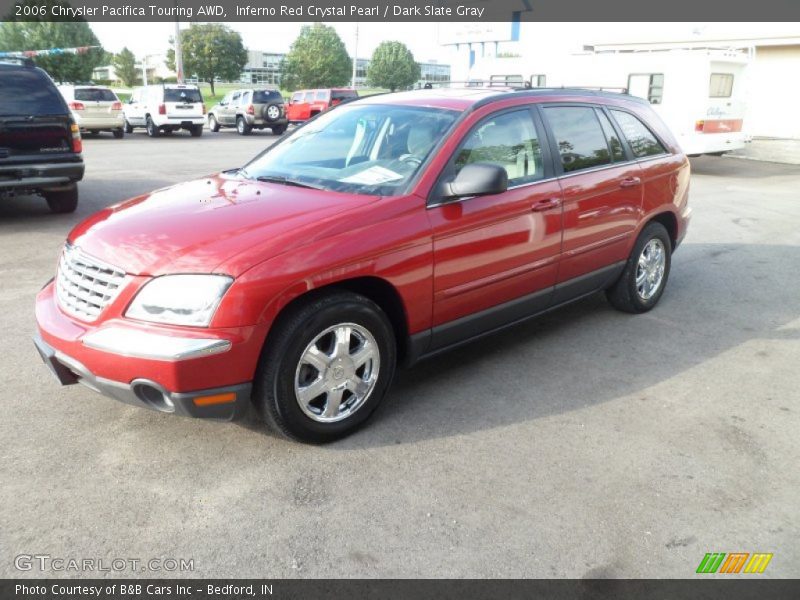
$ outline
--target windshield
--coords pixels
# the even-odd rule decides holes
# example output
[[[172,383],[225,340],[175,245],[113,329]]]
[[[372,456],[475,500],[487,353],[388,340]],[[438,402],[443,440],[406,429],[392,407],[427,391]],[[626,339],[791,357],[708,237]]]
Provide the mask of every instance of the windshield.
[[[75,101],[99,101],[112,102],[117,101],[117,97],[110,89],[98,88],[76,88],[74,92]]]
[[[441,109],[379,105],[348,105],[324,113],[298,130],[286,140],[271,148],[248,164],[240,173],[246,177],[282,180],[334,191],[374,195],[394,195],[402,192],[427,158],[437,141],[443,137],[455,121],[458,112]]]
[[[178,102],[197,103],[202,102],[202,98],[198,89],[184,89],[166,88],[164,91],[164,102]]]

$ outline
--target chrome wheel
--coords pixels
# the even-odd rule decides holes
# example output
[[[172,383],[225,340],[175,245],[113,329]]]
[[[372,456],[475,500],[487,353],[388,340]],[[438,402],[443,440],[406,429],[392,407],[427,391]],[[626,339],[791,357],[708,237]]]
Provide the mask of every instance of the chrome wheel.
[[[380,365],[380,353],[378,345],[372,334],[365,327],[352,323],[341,323],[328,328],[317,336],[305,349],[296,368],[294,384],[295,397],[302,411],[313,420],[325,423],[337,422],[349,417],[363,405],[373,391],[378,380]]]
[[[663,242],[657,238],[652,238],[644,247],[639,257],[637,266],[635,283],[636,285],[637,293],[642,300],[649,300],[658,292],[663,282],[666,264],[666,251]]]

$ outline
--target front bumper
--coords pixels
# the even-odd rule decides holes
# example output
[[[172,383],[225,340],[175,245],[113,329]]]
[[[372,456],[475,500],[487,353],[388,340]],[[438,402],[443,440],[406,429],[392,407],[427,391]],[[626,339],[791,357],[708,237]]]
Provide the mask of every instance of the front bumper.
[[[138,323],[111,314],[102,321],[88,323],[77,320],[64,312],[57,303],[52,282],[39,291],[36,301],[36,318],[38,329],[35,344],[44,361],[62,385],[80,383],[107,396],[129,404],[182,415],[216,419],[230,419],[238,415],[249,400],[251,383],[266,333],[266,327],[248,326],[235,328],[191,330],[180,328]],[[131,295],[136,290],[124,290]]]
[[[144,408],[186,416],[222,420],[230,420],[242,413],[250,396],[251,384],[247,383],[187,393],[170,392],[155,382],[147,379],[137,379],[127,384],[96,376],[81,363],[59,352],[47,344],[40,336],[36,335],[33,342],[43,361],[50,371],[62,385],[70,385],[80,383],[97,392],[124,403]]]

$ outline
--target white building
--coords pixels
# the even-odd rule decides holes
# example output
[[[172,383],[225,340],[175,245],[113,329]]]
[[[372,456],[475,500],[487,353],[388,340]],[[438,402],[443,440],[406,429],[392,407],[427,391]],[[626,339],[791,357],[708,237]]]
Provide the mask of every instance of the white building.
[[[590,49],[596,52],[628,52],[675,48],[707,48],[745,50],[754,57],[748,72],[748,89],[746,95],[746,129],[749,134],[758,137],[800,139],[800,112],[796,108],[800,92],[800,33],[796,23],[602,23],[540,23],[525,22],[518,24],[499,24],[471,32],[464,24],[457,24],[455,32],[443,23],[439,42],[449,48],[454,80],[481,78],[488,72],[499,75],[511,75],[512,65],[522,62],[527,65],[526,78],[538,72],[536,66],[545,60],[551,63],[556,55],[565,56]]]

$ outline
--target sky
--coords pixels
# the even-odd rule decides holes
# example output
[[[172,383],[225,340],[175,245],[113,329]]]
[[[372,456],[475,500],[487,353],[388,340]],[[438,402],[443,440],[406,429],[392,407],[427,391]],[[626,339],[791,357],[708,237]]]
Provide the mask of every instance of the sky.
[[[584,44],[607,42],[685,40],[694,38],[800,36],[800,25],[795,23],[524,23],[522,32],[528,47],[548,52],[573,52],[581,50]],[[439,44],[439,23],[364,23],[357,24],[353,23],[331,23],[344,42],[350,55],[355,54],[355,33],[358,26],[358,57],[368,58],[379,43],[385,40],[397,40],[405,43],[419,62],[432,60],[447,63],[454,59],[454,53]],[[175,26],[173,22],[155,23],[90,23],[106,50],[117,52],[125,45],[138,56],[165,53],[168,47],[168,39],[174,34]],[[286,52],[298,34],[303,23],[285,23],[244,22],[227,24],[241,34],[246,47],[253,50]]]

